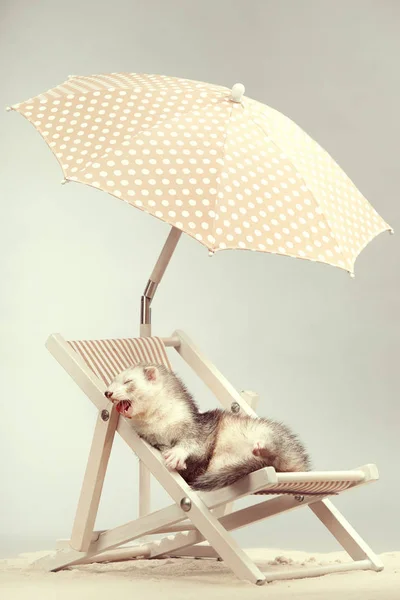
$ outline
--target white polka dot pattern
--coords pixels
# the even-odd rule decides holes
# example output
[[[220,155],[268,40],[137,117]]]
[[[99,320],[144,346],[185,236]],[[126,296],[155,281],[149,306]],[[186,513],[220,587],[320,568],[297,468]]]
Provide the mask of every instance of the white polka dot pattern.
[[[61,166],[66,180],[84,183],[108,192],[186,232],[212,251],[235,248],[269,252],[328,263],[353,272],[355,259],[370,240],[390,226],[381,218],[331,157],[292,121],[272,108],[246,97],[239,102],[230,101],[231,92],[226,88],[205,83],[157,75],[115,73],[88,77],[73,77],[44,94],[12,107],[34,124],[55,154]]]

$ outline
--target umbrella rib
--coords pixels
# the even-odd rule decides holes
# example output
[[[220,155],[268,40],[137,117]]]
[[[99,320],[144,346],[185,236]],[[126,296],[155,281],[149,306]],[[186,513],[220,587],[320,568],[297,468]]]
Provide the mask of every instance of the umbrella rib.
[[[215,229],[217,213],[219,193],[221,186],[222,179],[220,176],[220,181],[217,185],[216,192],[216,198],[214,208],[214,213],[212,229],[211,233],[214,240],[216,239],[214,233],[215,233]],[[225,159],[224,161],[225,153],[225,147],[228,134],[229,122],[232,116],[234,103],[230,103],[232,104],[229,116],[228,117],[228,126],[224,138],[222,150],[222,156],[223,164],[217,175],[217,179],[221,174],[225,166]],[[214,241],[212,249],[214,252],[215,248],[215,243]]]
[[[350,261],[347,260],[342,248],[338,241],[336,236],[325,215],[322,210],[320,214],[323,218],[332,234],[339,249],[340,253],[344,260],[344,264],[346,264]],[[275,141],[271,139],[271,136],[265,131],[263,127],[256,122],[253,117],[249,116],[249,120],[272,142],[281,153],[287,155],[284,151]],[[307,188],[312,196],[316,205],[318,206],[316,198],[314,194],[307,184],[300,172],[295,162],[288,156],[289,160],[295,168],[296,172],[303,183]]]

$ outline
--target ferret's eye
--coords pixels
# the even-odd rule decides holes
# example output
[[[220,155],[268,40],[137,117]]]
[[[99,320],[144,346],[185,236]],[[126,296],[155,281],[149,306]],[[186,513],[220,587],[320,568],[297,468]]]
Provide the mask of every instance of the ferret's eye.
[[[126,385],[133,382],[133,380],[126,380],[124,383],[124,385]]]

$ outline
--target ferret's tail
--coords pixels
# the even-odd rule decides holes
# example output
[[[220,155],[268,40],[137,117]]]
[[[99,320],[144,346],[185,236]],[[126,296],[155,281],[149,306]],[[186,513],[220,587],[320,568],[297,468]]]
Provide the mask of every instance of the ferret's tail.
[[[232,484],[252,472],[262,468],[259,459],[249,460],[239,463],[227,466],[217,472],[205,473],[197,478],[191,483],[191,487],[195,490],[209,491],[219,489]]]

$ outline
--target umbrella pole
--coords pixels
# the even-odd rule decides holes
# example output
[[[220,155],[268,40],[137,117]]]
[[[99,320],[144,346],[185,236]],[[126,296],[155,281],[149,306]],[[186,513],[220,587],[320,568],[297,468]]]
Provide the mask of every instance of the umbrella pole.
[[[182,231],[172,227],[165,243],[148,281],[141,299],[140,337],[151,337],[151,303],[154,297],[158,285],[161,281],[167,267],[182,233]],[[150,472],[141,460],[139,463],[139,516],[142,517],[150,513],[151,502],[150,493]],[[144,537],[142,541],[147,541]]]
[[[141,299],[141,309],[140,332],[140,337],[147,337],[151,335],[151,304],[158,286],[161,281],[167,267],[178,242],[182,233],[182,231],[174,227],[172,227],[167,239],[149,279]]]

